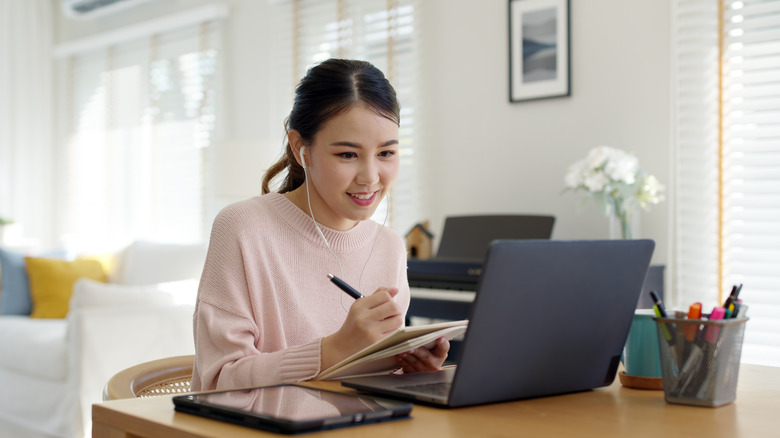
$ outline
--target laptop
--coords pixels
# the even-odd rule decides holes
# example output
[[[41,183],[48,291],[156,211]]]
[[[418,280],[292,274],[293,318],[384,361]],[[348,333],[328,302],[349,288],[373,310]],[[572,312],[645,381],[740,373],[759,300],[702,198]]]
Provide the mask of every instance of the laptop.
[[[470,314],[469,325],[459,356],[457,367],[430,372],[350,378],[342,381],[342,385],[381,395],[445,407],[459,407],[584,391],[609,385],[613,382],[654,248],[653,240],[552,241],[548,240],[496,240],[489,247]]]

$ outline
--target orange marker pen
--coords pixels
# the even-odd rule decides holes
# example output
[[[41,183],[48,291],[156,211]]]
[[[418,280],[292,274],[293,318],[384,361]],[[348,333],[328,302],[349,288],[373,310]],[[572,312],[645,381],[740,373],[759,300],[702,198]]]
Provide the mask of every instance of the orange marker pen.
[[[701,319],[702,302],[696,302],[690,306],[688,314],[686,319],[692,320],[697,319]],[[688,341],[693,341],[696,337],[698,330],[698,326],[691,324],[686,324],[684,328],[685,332],[685,336]]]

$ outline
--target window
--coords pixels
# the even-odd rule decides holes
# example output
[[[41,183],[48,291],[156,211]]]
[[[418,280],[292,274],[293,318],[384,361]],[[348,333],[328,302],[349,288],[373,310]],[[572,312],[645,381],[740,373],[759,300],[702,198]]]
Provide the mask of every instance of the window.
[[[65,238],[68,249],[117,247],[137,238],[173,242],[198,242],[205,238],[207,232],[204,185],[204,152],[212,143],[217,115],[217,91],[216,80],[219,51],[220,25],[218,21],[203,21],[92,49],[77,50],[63,61],[64,101],[68,142],[65,147],[63,184],[61,188]]]
[[[749,307],[742,361],[780,366],[780,194],[780,0],[676,0],[674,4],[675,18],[674,52],[675,150],[674,287],[679,305],[685,307],[695,301],[702,301],[706,310],[723,301],[732,284],[744,283],[741,297]]]
[[[312,65],[329,58],[346,58],[367,60],[384,72],[396,90],[401,107],[400,145],[401,159],[401,170],[390,197],[389,213],[385,202],[375,213],[374,219],[381,223],[388,216],[388,226],[403,234],[419,221],[420,201],[416,187],[420,187],[417,155],[420,132],[417,121],[419,68],[417,44],[418,14],[415,0],[293,0],[279,6],[280,28],[275,34],[289,35],[289,39],[281,39],[277,42],[276,57],[284,67],[277,68],[278,88],[287,92],[275,96],[279,114],[289,114],[294,87]]]

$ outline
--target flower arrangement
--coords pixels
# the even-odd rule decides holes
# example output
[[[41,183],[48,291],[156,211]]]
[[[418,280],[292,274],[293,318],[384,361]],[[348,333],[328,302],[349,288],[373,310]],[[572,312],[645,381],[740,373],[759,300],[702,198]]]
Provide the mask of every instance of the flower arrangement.
[[[664,187],[655,176],[646,173],[640,169],[636,157],[622,150],[606,146],[599,146],[592,149],[585,158],[576,162],[569,167],[564,179],[567,190],[581,191],[593,198],[602,212],[607,216],[614,216],[620,222],[623,239],[632,239],[631,216],[638,207],[648,211],[651,204],[657,204],[664,199],[663,193]]]

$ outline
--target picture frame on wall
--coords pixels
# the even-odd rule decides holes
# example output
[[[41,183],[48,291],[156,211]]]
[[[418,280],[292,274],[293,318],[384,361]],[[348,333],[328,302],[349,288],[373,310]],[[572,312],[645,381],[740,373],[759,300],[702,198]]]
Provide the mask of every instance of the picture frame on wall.
[[[570,59],[570,0],[508,0],[509,20],[509,102],[517,102],[567,96],[571,96]]]

